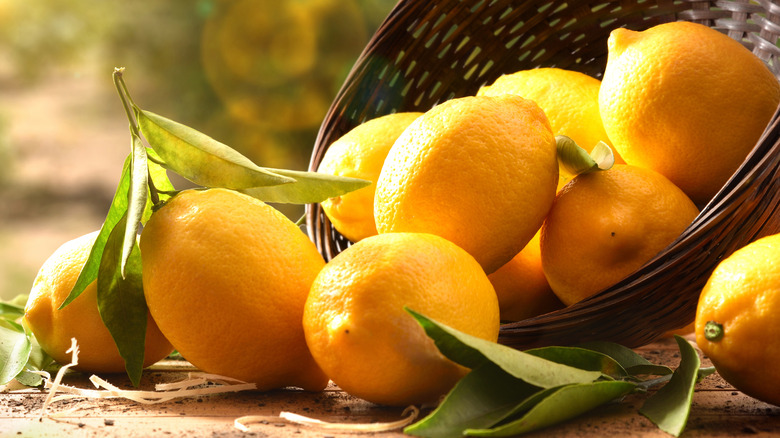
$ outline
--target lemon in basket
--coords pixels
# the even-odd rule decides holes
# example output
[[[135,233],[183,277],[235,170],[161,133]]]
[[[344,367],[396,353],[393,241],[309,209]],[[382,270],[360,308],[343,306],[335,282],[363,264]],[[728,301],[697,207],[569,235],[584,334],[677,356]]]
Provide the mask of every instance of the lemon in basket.
[[[780,257],[780,235],[773,235],[757,240],[734,252],[717,266],[700,294],[695,321],[696,342],[706,356],[710,358],[720,375],[736,388],[757,399],[780,406],[780,367],[776,366],[780,358],[780,319],[777,315],[780,310],[780,266],[777,262]]]
[[[305,306],[303,322],[307,342],[317,362],[330,378],[346,392],[377,404],[404,406],[436,401],[468,371],[444,357],[422,328],[404,307],[462,331],[487,340],[497,341],[499,326],[499,313],[497,299],[491,283],[475,259],[456,245],[438,236],[422,233],[389,233],[369,237],[351,246],[332,259],[322,270],[315,280]]]
[[[337,231],[354,243],[366,237],[377,234],[373,213],[373,206],[376,184],[385,159],[394,142],[412,121],[422,114],[418,112],[395,113],[372,119],[357,126],[331,144],[326,151],[318,168],[318,172],[340,176],[357,178],[372,181],[371,185],[338,197],[327,199],[321,203],[322,209]]]
[[[606,131],[615,148],[627,163],[653,169],[664,175],[684,191],[699,205],[706,203],[723,185],[743,161],[758,140],[780,101],[780,84],[764,63],[738,42],[715,30],[703,25],[683,21],[661,24],[641,32],[620,28],[611,32],[608,42],[608,58],[599,96],[600,111]]]
[[[510,261],[488,276],[495,289],[499,302],[500,316],[503,321],[518,321],[562,308],[563,305],[553,292],[544,274],[541,259],[540,235],[538,231],[528,244],[515,256]]]
[[[490,85],[483,86],[476,95],[493,96],[505,94],[515,94],[534,101],[542,108],[549,120],[554,134],[567,136],[589,152],[598,143],[602,141],[612,146],[603,126],[599,110],[599,90],[601,82],[597,79],[580,72],[558,68],[536,68],[516,72],[501,76]],[[622,162],[621,158],[615,153],[616,162]]]
[[[541,253],[543,270],[554,292],[564,304],[569,305],[582,300],[617,282],[640,267],[678,237],[698,214],[698,209],[688,197],[665,177],[652,170],[624,164],[617,164],[610,169],[579,175],[571,180],[557,195],[553,206],[543,225],[541,235]]]
[[[86,372],[103,373],[117,373],[125,371],[125,364],[108,329],[100,317],[97,301],[97,281],[92,281],[77,298],[63,308],[59,309],[72,290],[88,257],[99,232],[95,231],[64,243],[44,262],[35,279],[26,305],[23,321],[30,329],[45,352],[61,364],[71,363],[71,354],[67,352],[71,345],[71,339],[76,338],[79,347],[78,364],[75,368]],[[173,347],[162,334],[151,317],[147,317],[144,357],[143,365],[148,366],[164,358],[173,351]]]
[[[532,101],[513,95],[494,96],[471,96],[449,100],[428,111],[411,123],[393,145],[386,159],[377,184],[374,206],[374,214],[378,232],[424,232],[438,235],[455,243],[474,256],[487,273],[491,273],[512,259],[536,233],[552,203],[558,182],[558,165],[555,139],[545,113]]]
[[[183,190],[154,213],[143,229],[140,240],[144,292],[149,309],[160,329],[184,358],[203,371],[255,383],[260,391],[287,386],[297,386],[307,390],[322,390],[329,381],[311,357],[305,342],[301,321],[304,304],[312,282],[325,263],[313,244],[295,224],[277,210],[255,198],[225,189]]]

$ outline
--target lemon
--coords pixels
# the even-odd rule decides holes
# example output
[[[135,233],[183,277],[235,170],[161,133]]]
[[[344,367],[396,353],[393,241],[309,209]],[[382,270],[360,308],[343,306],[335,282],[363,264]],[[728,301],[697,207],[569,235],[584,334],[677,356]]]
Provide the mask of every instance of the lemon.
[[[415,112],[402,112],[379,117],[363,123],[354,128],[331,144],[326,151],[318,167],[318,172],[347,177],[351,177],[371,181],[371,185],[338,197],[330,198],[321,203],[322,209],[337,231],[353,242],[358,241],[366,237],[377,234],[373,213],[373,205],[377,181],[386,157],[394,142],[412,121],[422,114]]]
[[[649,169],[618,163],[609,170],[577,175],[559,192],[541,230],[541,254],[543,270],[555,294],[564,304],[569,305],[582,300],[617,282],[640,267],[676,239],[698,214],[698,209],[682,191],[662,175]]]
[[[620,28],[611,32],[608,42],[608,58],[599,96],[599,106],[605,129],[615,148],[627,163],[652,169],[664,175],[680,188],[698,205],[703,205],[724,185],[755,145],[780,102],[780,84],[764,63],[738,42],[716,30],[700,24],[680,21],[658,25],[641,32]]]
[[[488,276],[495,289],[498,299],[501,319],[505,321],[518,321],[562,308],[563,305],[552,290],[544,274],[541,258],[540,233],[536,233],[528,245],[506,264]]]
[[[541,109],[533,101],[510,95],[493,97],[472,96],[449,100],[431,109],[411,123],[395,142],[386,159],[377,184],[374,206],[374,215],[378,232],[419,232],[435,234],[453,242],[474,256],[487,273],[491,273],[512,259],[527,243],[540,227],[554,198],[558,180],[558,167],[556,145],[548,120]]]
[[[24,322],[30,329],[45,352],[61,364],[71,363],[71,354],[66,352],[71,346],[71,339],[75,338],[79,347],[78,364],[75,368],[86,372],[101,373],[117,373],[125,371],[125,364],[110,333],[100,317],[97,301],[97,283],[93,280],[77,298],[63,308],[59,309],[72,290],[88,257],[99,232],[95,231],[67,242],[61,246],[44,262],[35,279],[25,309]],[[164,358],[174,349],[160,331],[152,317],[148,315],[147,322],[143,366],[148,366]]]
[[[710,359],[720,375],[728,382],[741,391],[760,400],[780,406],[780,368],[776,365],[780,359],[780,320],[776,317],[780,309],[780,268],[777,261],[780,256],[780,235],[772,235],[753,242],[733,253],[717,266],[700,294],[695,321],[696,342],[706,356]]]
[[[599,109],[599,91],[601,84],[599,80],[580,72],[558,68],[536,68],[516,72],[501,76],[491,84],[481,87],[476,95],[495,96],[506,94],[514,94],[535,101],[545,113],[550,122],[554,135],[566,135],[589,153],[595,145],[602,141],[612,147],[603,125]],[[616,162],[623,162],[617,153],[615,155]]]
[[[149,309],[163,333],[184,358],[203,371],[255,383],[260,391],[287,386],[297,386],[307,390],[322,390],[329,380],[315,363],[306,345],[301,321],[304,304],[312,282],[325,263],[313,244],[297,226],[274,208],[252,197],[225,189],[184,190],[154,212],[141,233],[140,242],[144,291]]]
[[[466,370],[445,358],[413,317],[405,311],[406,307],[444,324],[481,338],[496,342],[499,328],[499,312],[497,298],[490,282],[475,259],[456,245],[438,236],[422,233],[389,233],[366,238],[346,249],[331,260],[316,278],[306,303],[303,321],[307,342],[316,361],[329,377],[347,393],[378,404],[403,406],[435,401],[446,392],[465,374]]]

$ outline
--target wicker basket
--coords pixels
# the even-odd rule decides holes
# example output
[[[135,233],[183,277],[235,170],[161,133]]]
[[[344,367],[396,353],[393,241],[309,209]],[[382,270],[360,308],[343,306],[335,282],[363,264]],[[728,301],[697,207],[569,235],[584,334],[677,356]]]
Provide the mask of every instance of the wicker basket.
[[[558,67],[582,72],[600,78],[606,64],[608,35],[617,26],[640,30],[665,22],[681,20],[694,21],[717,29],[740,41],[766,62],[778,76],[780,51],[776,45],[780,29],[780,6],[767,0],[676,1],[668,0],[449,0],[433,1],[401,0],[368,44],[333,103],[316,140],[309,169],[316,170],[328,145],[361,122],[396,111],[424,111],[448,99],[474,94],[482,84],[491,83],[502,74],[535,67]],[[749,157],[691,225],[673,244],[629,277],[585,301],[545,315],[502,325],[498,342],[521,349],[544,345],[563,345],[594,340],[610,340],[632,347],[643,345],[671,330],[693,322],[699,292],[717,263],[738,248],[762,236],[780,232],[780,178],[780,123],[777,112]],[[309,234],[328,261],[350,244],[334,229],[318,205],[308,205],[306,218]]]

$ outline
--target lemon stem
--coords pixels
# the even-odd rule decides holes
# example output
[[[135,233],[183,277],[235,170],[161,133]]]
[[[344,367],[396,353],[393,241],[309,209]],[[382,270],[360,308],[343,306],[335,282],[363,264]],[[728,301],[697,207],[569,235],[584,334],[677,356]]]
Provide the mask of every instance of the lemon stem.
[[[724,334],[724,330],[722,325],[714,321],[708,321],[705,325],[704,331],[704,335],[707,340],[714,342],[716,342],[723,338]]]
[[[555,137],[559,164],[564,171],[572,176],[603,170],[609,170],[614,164],[614,154],[610,147],[604,142],[599,142],[590,153],[578,145],[574,140],[567,136],[563,135],[559,135]]]
[[[123,79],[124,67],[115,68],[112,76],[115,87],[118,93],[129,122],[129,129],[134,139],[145,140],[141,134],[139,125],[138,125],[134,110],[140,111],[134,102]],[[155,207],[160,204],[160,199],[158,191],[152,181],[151,173],[149,173],[148,180],[148,186],[150,194],[152,198],[152,203]],[[146,154],[146,157],[157,164],[164,164],[153,157],[150,158],[150,154]]]

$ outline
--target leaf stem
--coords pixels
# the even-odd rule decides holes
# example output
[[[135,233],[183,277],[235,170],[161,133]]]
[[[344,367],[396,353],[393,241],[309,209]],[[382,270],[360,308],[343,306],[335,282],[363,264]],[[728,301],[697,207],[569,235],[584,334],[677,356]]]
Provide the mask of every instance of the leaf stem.
[[[114,69],[113,75],[113,81],[118,93],[129,122],[131,134],[137,137],[141,137],[139,128],[132,110],[135,105],[128,91],[123,79],[124,67],[119,67]]]
[[[155,186],[152,178],[151,171],[147,170],[148,174],[147,182],[153,207],[160,203],[160,199],[158,191]]]

